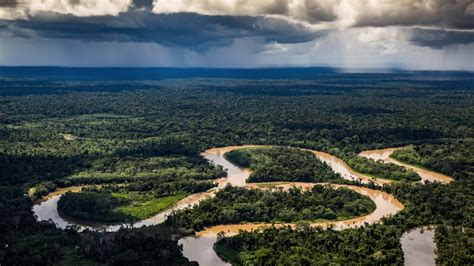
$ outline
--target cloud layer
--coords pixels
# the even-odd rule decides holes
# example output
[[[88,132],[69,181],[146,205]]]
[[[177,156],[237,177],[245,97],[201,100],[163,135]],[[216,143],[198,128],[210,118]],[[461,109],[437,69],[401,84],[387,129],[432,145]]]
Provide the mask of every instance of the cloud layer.
[[[279,15],[310,23],[315,23],[323,21],[333,21],[337,19],[336,9],[339,5],[335,1],[321,0],[323,1],[300,0],[266,0],[262,1],[242,0],[189,0],[157,1],[155,0],[153,10],[156,13],[172,13],[189,12],[208,15],[223,15],[236,16],[249,15],[253,16],[272,15]]]
[[[85,41],[108,42],[114,41],[121,42],[153,42],[168,46],[186,47],[190,49],[200,50],[215,46],[228,46],[237,38],[257,38],[267,42],[290,43],[308,42],[322,35],[325,31],[313,31],[300,23],[290,23],[286,20],[278,18],[257,16],[207,16],[191,13],[164,14],[156,15],[143,10],[136,9],[114,16],[98,16],[84,17],[47,13],[43,13],[24,19],[0,22],[0,26],[12,36],[29,38],[38,37],[64,39],[77,39]]]
[[[376,48],[382,61],[388,59],[387,55],[397,54],[402,58],[409,50],[428,53],[429,49],[440,50],[444,53],[451,49],[461,50],[471,55],[474,42],[474,2],[470,0],[266,0],[259,1],[247,0],[0,0],[0,40],[14,39],[35,40],[39,39],[71,40],[87,43],[92,47],[94,43],[154,43],[178,53],[188,50],[201,55],[208,54],[217,48],[250,49],[249,53],[268,57],[286,55],[304,61],[300,56],[323,52],[317,48],[323,40],[331,40],[334,35],[347,46],[362,44],[371,49]],[[307,50],[301,49],[306,44],[312,46]],[[291,59],[291,64],[299,64]]]
[[[261,1],[243,0],[175,0],[171,1],[155,0],[153,9],[154,13],[169,13],[190,12],[211,15],[228,15],[232,16],[239,15],[279,15],[311,24],[322,22],[337,22],[343,26],[371,26],[380,27],[397,25],[402,26],[431,26],[455,29],[474,29],[474,2],[470,0],[399,0],[395,1],[383,0],[268,0]]]
[[[400,26],[425,26],[440,27],[448,29],[474,29],[474,2],[470,0],[398,0],[396,1],[353,1],[364,4],[357,6],[358,13],[355,22],[355,26],[375,26],[379,27],[399,25]]]

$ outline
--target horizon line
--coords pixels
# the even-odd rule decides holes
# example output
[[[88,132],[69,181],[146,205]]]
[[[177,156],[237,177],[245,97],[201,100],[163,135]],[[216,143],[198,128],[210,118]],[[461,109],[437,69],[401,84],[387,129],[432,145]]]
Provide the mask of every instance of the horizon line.
[[[182,66],[184,67],[176,66],[72,66],[50,65],[0,65],[0,68],[42,68],[75,69],[180,69],[184,70],[188,69],[231,70],[250,70],[295,69],[328,69],[344,71],[351,70],[363,70],[368,71],[373,70],[403,72],[467,72],[472,73],[474,70],[458,69],[411,69],[396,67],[347,67],[325,66],[267,66],[245,67],[217,67],[195,66]]]

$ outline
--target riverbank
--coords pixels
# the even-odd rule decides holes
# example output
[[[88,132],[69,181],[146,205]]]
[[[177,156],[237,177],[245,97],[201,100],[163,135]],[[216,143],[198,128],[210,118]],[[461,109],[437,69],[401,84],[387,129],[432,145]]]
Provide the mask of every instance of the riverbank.
[[[250,170],[240,168],[227,161],[223,154],[230,151],[243,148],[256,148],[269,146],[251,145],[211,148],[201,154],[212,163],[223,167],[228,173],[227,177],[216,180],[218,187],[202,193],[190,195],[164,211],[150,218],[131,225],[133,227],[138,227],[162,223],[173,211],[191,207],[201,201],[214,196],[215,192],[229,184],[235,186],[264,189],[265,184],[247,184],[246,180],[251,174]],[[226,236],[238,234],[242,230],[247,231],[260,230],[266,227],[273,226],[277,227],[288,226],[294,227],[297,225],[292,223],[278,224],[248,223],[244,224],[220,225],[210,227],[198,232],[193,236],[188,236],[178,240],[183,246],[183,253],[188,259],[197,261],[204,265],[209,265],[205,263],[222,264],[226,263],[220,259],[214,251],[213,247],[219,233],[224,232]],[[326,184],[335,188],[340,187],[345,187],[367,196],[376,203],[375,211],[367,215],[341,221],[327,221],[309,224],[313,226],[319,226],[324,227],[331,226],[339,230],[356,227],[379,222],[381,218],[393,215],[405,207],[392,195],[381,191],[359,186]],[[377,185],[389,184],[391,180],[374,179],[354,171],[339,158],[323,152],[304,149],[311,152],[320,160],[328,164],[334,172],[338,173],[345,179],[352,181],[359,181],[366,184],[373,182]],[[38,214],[38,220],[53,220],[59,227],[64,228],[68,225],[75,224],[74,221],[66,221],[57,214],[57,199],[68,190],[64,189],[60,192],[54,192],[44,198],[43,205],[35,205],[33,211]],[[283,189],[293,186],[306,189],[315,185],[315,183],[289,182],[277,182],[271,187],[282,187]],[[126,225],[122,224],[104,227],[95,225],[80,225],[82,229],[91,229],[96,230],[115,231]],[[371,155],[370,151],[366,151],[366,156]],[[375,155],[380,151],[374,151]]]

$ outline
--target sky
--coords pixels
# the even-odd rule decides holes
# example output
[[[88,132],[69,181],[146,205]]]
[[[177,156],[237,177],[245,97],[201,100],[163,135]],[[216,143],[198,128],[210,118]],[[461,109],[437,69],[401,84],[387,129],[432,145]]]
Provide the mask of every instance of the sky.
[[[236,68],[308,66],[323,66],[343,68],[395,68],[419,70],[463,70],[474,71],[474,0],[0,0],[0,65],[11,66],[128,67],[215,67]]]

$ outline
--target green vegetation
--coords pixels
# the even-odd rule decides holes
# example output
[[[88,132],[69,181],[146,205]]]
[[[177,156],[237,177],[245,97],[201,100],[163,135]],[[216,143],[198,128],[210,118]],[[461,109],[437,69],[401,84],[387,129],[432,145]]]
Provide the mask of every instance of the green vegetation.
[[[218,192],[215,197],[202,202],[196,207],[176,212],[173,216],[169,217],[167,223],[186,228],[201,230],[206,226],[221,224],[229,224],[245,222],[264,222],[268,223],[310,221],[345,219],[370,213],[375,209],[375,203],[367,197],[345,188],[334,189],[316,185],[311,190],[303,191],[297,188],[291,188],[287,191],[266,191],[258,189],[248,189],[229,186]]]
[[[79,233],[71,229],[65,230],[58,229],[49,222],[37,222],[31,212],[31,202],[25,197],[21,188],[0,186],[0,214],[0,242],[5,243],[0,250],[0,261],[5,265],[93,265],[97,264],[122,265],[137,261],[137,257],[143,263],[165,265],[185,265],[189,263],[187,259],[182,256],[181,250],[176,240],[170,239],[173,234],[180,233],[168,227],[161,225],[133,230],[123,229],[115,233],[85,232]]]
[[[270,148],[244,148],[225,153],[226,159],[242,167],[249,168],[253,171],[247,182],[262,182],[285,181],[318,182],[332,181],[340,179],[340,176],[334,173],[330,167],[320,161],[311,153],[307,151],[302,151],[297,149],[284,147],[274,147]]]
[[[133,197],[132,204],[121,206],[115,210],[116,212],[124,214],[126,216],[134,217],[136,220],[140,220],[151,217],[156,214],[174,204],[185,197],[185,194],[180,194],[161,198],[147,200],[147,198],[143,199],[143,197],[138,197],[139,200],[136,200],[137,197]],[[130,195],[125,194],[126,198],[130,198]]]
[[[214,243],[213,248],[221,259],[234,265],[238,264],[239,262],[239,254],[238,249],[227,244],[227,243],[224,239],[225,235],[223,234],[219,234],[216,242]]]
[[[303,227],[296,229],[267,229],[260,233],[254,232],[245,232],[235,236],[222,238],[216,246],[216,252],[225,251],[219,254],[236,264],[251,265],[260,262],[269,262],[267,264],[296,262],[296,264],[303,264],[317,261],[324,264],[332,262],[341,264],[358,263],[365,265],[384,264],[403,264],[401,247],[399,241],[404,231],[424,225],[435,224],[446,224],[470,228],[474,227],[474,196],[471,192],[474,188],[473,184],[456,183],[444,185],[438,183],[422,184],[414,184],[401,182],[383,188],[388,192],[394,194],[404,203],[405,208],[393,217],[383,219],[383,224],[374,224],[355,229],[350,229],[339,231]],[[457,246],[465,245],[470,246],[469,237],[465,236],[458,238],[450,237],[440,251],[446,256],[440,262],[459,262],[454,264],[468,265],[471,260],[472,249],[468,250],[461,248],[458,252],[448,250]]]
[[[186,149],[176,140],[156,138],[147,139],[131,141],[125,139],[121,141],[113,140],[89,140],[67,141],[60,139],[56,141],[18,143],[13,148],[11,143],[0,140],[0,163],[5,166],[1,171],[5,174],[0,181],[4,183],[10,182],[15,183],[22,182],[26,179],[33,186],[40,182],[52,181],[58,186],[68,186],[82,184],[116,183],[179,178],[183,179],[206,180],[215,179],[226,175],[221,168],[210,166],[205,159],[199,156],[198,151],[191,151]],[[1,153],[4,148],[10,149],[11,154]]]
[[[28,195],[31,199],[35,200],[39,199],[53,191],[57,190],[57,185],[54,183],[50,181],[44,181],[36,184],[28,189],[27,193]]]
[[[225,174],[222,169],[209,167],[204,159],[197,157],[175,156],[168,155],[157,157],[128,156],[122,157],[108,157],[95,160],[88,169],[66,177],[63,182],[71,184],[133,182],[135,181],[155,179],[192,179],[196,180],[213,179],[224,176]]]
[[[60,197],[58,204],[58,211],[63,214],[69,217],[89,221],[93,221],[110,223],[117,222],[130,222],[137,221],[148,218],[156,214],[177,202],[186,196],[186,194],[181,194],[159,198],[154,198],[153,195],[133,192],[127,193],[90,192],[73,193],[69,192]]]
[[[396,216],[397,219],[388,220],[386,223],[393,223],[401,228],[405,227],[412,228],[425,225],[442,224],[457,226],[473,227],[474,215],[474,196],[472,192],[474,188],[474,184],[470,183],[459,183],[456,182],[445,185],[436,183],[424,184],[403,184],[403,183],[387,186],[383,189],[394,195],[405,204],[405,209]]]
[[[359,156],[346,157],[345,161],[351,168],[359,172],[367,174],[374,177],[382,178],[401,181],[401,180],[408,181],[417,181],[422,180],[420,176],[411,170],[391,163],[387,164],[382,162],[377,162],[371,159],[366,158]]]
[[[426,144],[408,147],[403,149],[397,150],[392,154],[392,157],[400,161],[426,168],[432,169],[451,176],[458,180],[470,178],[471,180],[474,176],[474,158],[472,154],[474,150],[474,139],[466,139],[439,144]]]
[[[130,201],[124,198],[114,196],[108,193],[87,192],[75,193],[67,192],[62,196],[58,202],[58,211],[61,213],[71,217],[85,220],[111,222],[114,222],[128,220],[132,220],[132,217],[128,217],[122,213],[112,211],[121,205],[130,204]]]
[[[329,153],[339,158],[344,159],[342,160],[355,171],[375,178],[379,178],[388,179],[396,181],[417,181],[422,179],[414,172],[404,167],[390,163],[388,164],[381,162],[376,162],[375,160],[366,158],[358,155],[357,153],[351,152],[345,152],[338,148],[329,149]]]
[[[166,228],[160,228],[160,226],[156,226],[146,230],[120,230],[115,233],[110,233],[86,232],[81,237],[81,248],[80,253],[83,258],[87,260],[103,264],[114,265],[130,265],[139,262],[146,265],[186,265],[190,264],[188,260],[181,255],[181,249],[176,240],[171,240],[171,236],[174,232]]]
[[[209,147],[248,144],[256,144],[301,147],[329,152],[349,162],[363,149],[396,147],[413,144],[415,163],[453,176],[457,181],[448,185],[434,184],[424,185],[401,182],[384,188],[402,201],[407,207],[394,217],[384,220],[382,224],[341,232],[312,230],[308,234],[272,229],[263,234],[244,233],[242,242],[256,243],[248,246],[228,245],[242,257],[242,263],[256,257],[283,264],[291,259],[297,263],[299,258],[319,259],[323,262],[343,262],[346,257],[362,264],[402,264],[403,259],[398,240],[404,231],[421,225],[440,224],[455,227],[474,228],[472,150],[474,111],[473,74],[417,72],[381,74],[317,74],[301,79],[228,79],[206,78],[175,80],[119,81],[104,76],[99,80],[82,80],[74,76],[62,79],[40,76],[2,76],[0,80],[0,265],[95,264],[126,264],[138,257],[144,263],[166,265],[187,264],[176,241],[170,237],[177,232],[171,228],[142,230],[126,230],[111,234],[57,229],[49,223],[36,221],[31,211],[32,201],[59,187],[86,184],[125,184],[127,191],[117,187],[95,192],[152,194],[154,199],[206,190],[211,180],[224,176],[223,169],[211,165],[198,154]],[[443,263],[473,264],[469,258],[449,247],[468,247],[465,237],[452,237],[442,247]],[[317,160],[306,155],[291,155],[299,158],[294,161],[322,171],[317,176],[312,169],[305,178],[323,177],[325,170],[316,166]],[[370,168],[374,176],[391,167],[375,162],[363,162],[355,169],[364,173]],[[63,134],[70,134],[77,137],[66,141]],[[283,175],[261,175],[266,177],[273,176],[283,179]]]
[[[314,228],[303,226],[296,229],[287,228],[279,229],[271,228],[265,230],[261,233],[253,233],[243,232],[239,235],[228,238],[222,238],[216,245],[215,249],[222,256],[236,265],[311,265],[315,262],[324,265],[334,264],[339,265],[352,264],[373,265],[394,264],[403,265],[403,256],[398,237],[398,233],[395,227],[383,227],[379,224],[367,228],[351,229],[340,231],[330,229]],[[238,254],[232,253],[231,250],[239,250]]]
[[[437,263],[441,265],[474,265],[474,228],[453,227],[442,225],[436,228],[435,237],[437,248]]]
[[[92,187],[83,188],[83,192],[77,193],[67,193],[62,196],[58,203],[58,209],[61,214],[78,219],[112,223],[117,222],[131,222],[140,220],[151,217],[182,199],[188,195],[206,191],[215,186],[214,182],[208,181],[200,181],[184,178],[172,178],[171,177],[154,180],[142,180],[127,184],[110,184]]]
[[[261,233],[243,233],[235,237],[222,238],[216,245],[215,250],[222,256],[236,264],[253,264],[257,262],[279,263],[292,262],[299,264],[309,263],[314,260],[323,263],[337,263],[346,264],[350,262],[364,264],[403,264],[400,259],[401,249],[399,245],[399,239],[405,231],[419,226],[433,224],[447,224],[455,227],[472,228],[474,219],[474,196],[472,192],[474,186],[472,182],[463,181],[446,185],[435,183],[425,184],[401,182],[383,187],[386,191],[394,195],[403,202],[406,208],[393,217],[384,219],[382,224],[371,225],[362,228],[339,231],[311,229],[268,229]],[[470,235],[462,235],[458,231],[453,231],[453,236],[459,233],[460,237],[448,237],[450,230],[444,238],[445,244],[440,246],[438,252],[444,256],[438,262],[447,264],[451,263],[465,265],[470,265],[472,255],[470,239]],[[462,164],[454,164],[459,170],[464,169]],[[456,251],[452,251],[457,246],[464,246]],[[336,244],[327,239],[334,239]]]

